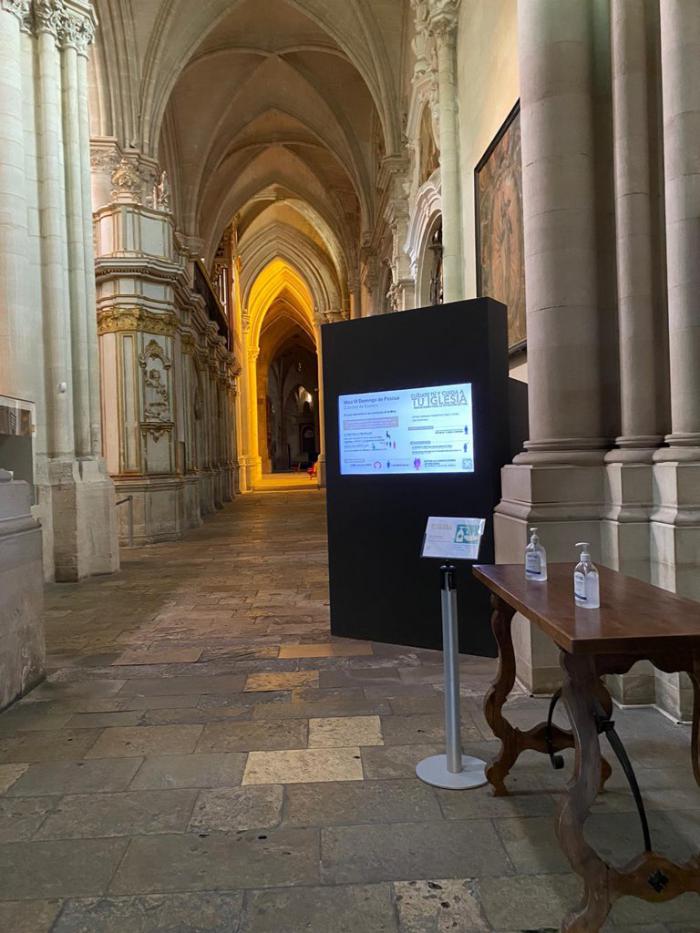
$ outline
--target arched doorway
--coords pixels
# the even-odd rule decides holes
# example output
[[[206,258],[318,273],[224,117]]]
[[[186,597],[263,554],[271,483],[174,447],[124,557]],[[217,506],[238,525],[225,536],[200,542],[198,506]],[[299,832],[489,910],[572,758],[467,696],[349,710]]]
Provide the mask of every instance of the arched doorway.
[[[322,389],[319,374],[318,344],[320,327],[316,320],[311,289],[302,274],[285,260],[277,258],[263,268],[251,286],[248,298],[250,327],[245,335],[247,371],[243,384],[247,389],[245,401],[248,426],[248,486],[253,489],[264,475],[307,469],[316,462],[323,449]]]
[[[258,385],[266,379],[265,425],[259,424],[259,436],[264,434],[265,448],[262,458],[263,473],[279,473],[306,469],[315,464],[319,453],[318,392],[318,363],[315,345],[306,331],[283,313],[278,315],[273,307],[270,313],[271,324],[261,334],[261,351],[258,360]]]

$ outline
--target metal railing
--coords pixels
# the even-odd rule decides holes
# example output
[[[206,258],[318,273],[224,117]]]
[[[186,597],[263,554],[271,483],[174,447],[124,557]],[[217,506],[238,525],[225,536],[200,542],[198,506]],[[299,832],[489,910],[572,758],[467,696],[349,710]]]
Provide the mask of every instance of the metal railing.
[[[116,506],[120,506],[124,504],[128,504],[128,547],[134,547],[134,524],[133,501],[133,496],[130,495],[116,502]]]

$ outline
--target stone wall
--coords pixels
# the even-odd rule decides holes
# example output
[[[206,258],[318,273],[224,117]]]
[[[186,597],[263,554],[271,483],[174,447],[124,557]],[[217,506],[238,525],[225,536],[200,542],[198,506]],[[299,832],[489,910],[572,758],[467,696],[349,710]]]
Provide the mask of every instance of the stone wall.
[[[42,571],[42,547],[41,530],[30,514],[30,489],[26,483],[12,480],[9,473],[0,468],[0,710],[35,686],[44,677],[45,647],[41,617],[43,596]]]

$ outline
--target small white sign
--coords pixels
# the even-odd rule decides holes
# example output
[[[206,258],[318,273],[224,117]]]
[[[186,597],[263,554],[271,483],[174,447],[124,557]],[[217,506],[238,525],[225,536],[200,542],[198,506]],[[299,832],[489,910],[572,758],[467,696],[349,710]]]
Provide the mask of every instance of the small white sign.
[[[426,528],[421,556],[425,558],[446,558],[466,560],[477,560],[481,541],[485,527],[485,518],[429,517]]]

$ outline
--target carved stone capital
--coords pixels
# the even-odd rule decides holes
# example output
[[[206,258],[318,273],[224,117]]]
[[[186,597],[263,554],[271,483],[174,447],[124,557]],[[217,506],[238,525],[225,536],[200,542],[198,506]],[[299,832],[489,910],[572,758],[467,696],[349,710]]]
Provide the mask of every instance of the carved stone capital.
[[[59,33],[59,40],[64,48],[74,48],[81,55],[86,56],[89,45],[93,43],[95,36],[95,28],[92,18],[86,13],[72,9],[66,10],[61,22]]]
[[[143,182],[136,165],[126,158],[122,158],[111,175],[112,189],[112,197],[116,201],[142,204],[142,192]]]
[[[63,30],[63,24],[66,14],[64,0],[34,0],[33,4],[34,26],[37,34],[48,33],[58,42]]]
[[[0,0],[0,9],[14,15],[18,18],[22,31],[31,32],[32,28],[31,0]]]
[[[459,19],[459,12],[461,0],[429,0],[428,20],[430,33],[438,39],[444,42],[455,42]]]

